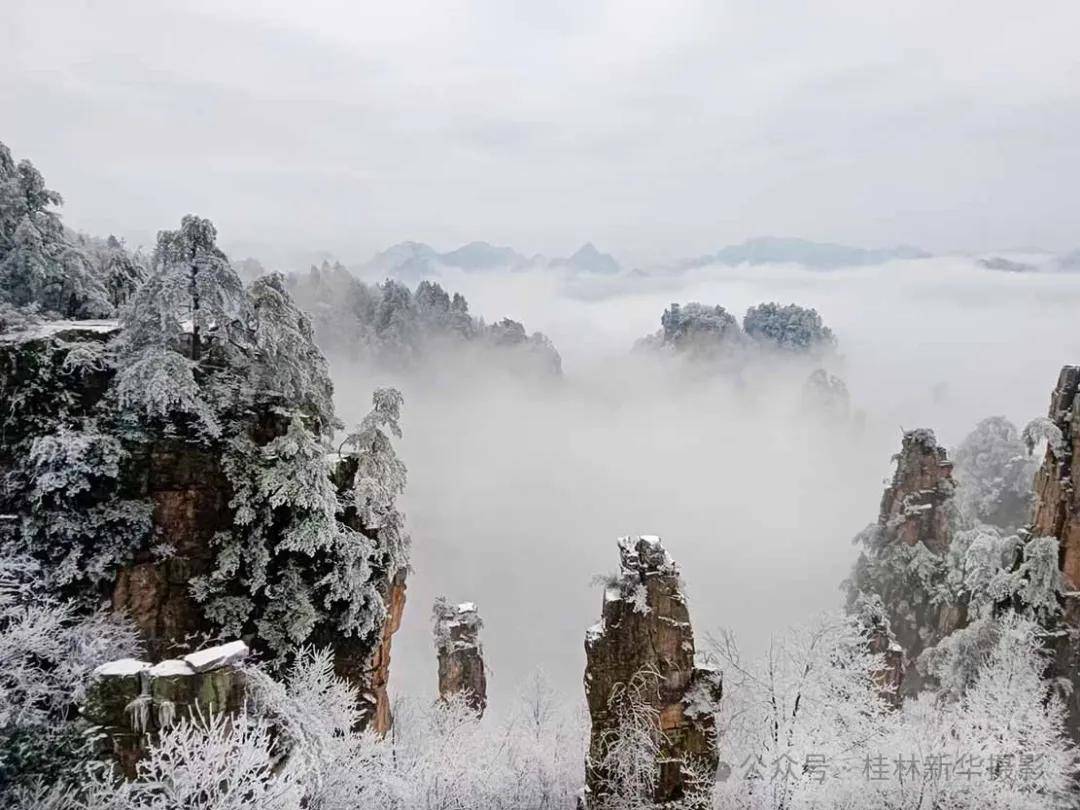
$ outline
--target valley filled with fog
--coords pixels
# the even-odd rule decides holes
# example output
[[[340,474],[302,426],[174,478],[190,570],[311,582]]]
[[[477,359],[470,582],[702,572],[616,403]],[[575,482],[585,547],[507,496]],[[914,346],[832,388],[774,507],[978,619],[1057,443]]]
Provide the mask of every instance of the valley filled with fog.
[[[1080,810],[1080,247],[1074,191],[1080,184],[1080,2],[695,0],[452,2],[6,0],[0,35],[0,549],[0,809],[53,810]]]
[[[1060,366],[1080,353],[1074,315],[1080,302],[1080,276],[1060,273],[1004,273],[987,270],[970,257],[937,257],[821,272],[797,265],[707,266],[676,274],[589,275],[548,270],[466,272],[442,267],[435,277],[445,289],[463,293],[473,313],[493,321],[507,315],[549,335],[562,357],[562,378],[515,374],[451,351],[426,358],[407,371],[357,363],[347,352],[329,352],[339,411],[348,423],[363,414],[374,385],[398,385],[405,397],[401,454],[410,471],[404,507],[413,541],[407,612],[394,644],[393,687],[398,693],[434,694],[436,685],[427,607],[437,595],[479,603],[493,712],[508,703],[530,671],[541,667],[569,702],[579,700],[584,663],[583,633],[599,616],[601,590],[589,581],[617,565],[617,535],[658,533],[683,569],[692,617],[701,634],[732,628],[749,650],[760,650],[772,635],[818,611],[838,609],[856,551],[851,538],[877,516],[881,492],[904,429],[931,427],[943,445],[954,448],[981,418],[1000,414],[1019,426],[1044,413]],[[824,364],[847,383],[853,408],[849,419],[824,418],[803,403],[802,386],[814,363],[795,359],[754,364],[733,373],[631,351],[635,341],[659,328],[661,314],[672,302],[718,303],[738,317],[751,306],[768,300],[814,307],[837,336],[838,351]]]

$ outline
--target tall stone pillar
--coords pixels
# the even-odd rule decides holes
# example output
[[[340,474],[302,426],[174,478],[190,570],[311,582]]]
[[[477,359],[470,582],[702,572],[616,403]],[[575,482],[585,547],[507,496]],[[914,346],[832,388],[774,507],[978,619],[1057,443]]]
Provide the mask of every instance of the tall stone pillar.
[[[601,621],[585,633],[586,667],[584,681],[591,722],[584,805],[600,807],[626,786],[616,786],[609,762],[620,740],[625,743],[631,733],[655,750],[655,769],[645,789],[652,795],[635,797],[660,804],[678,801],[711,788],[718,762],[713,712],[723,692],[720,672],[695,663],[694,635],[677,568],[656,536],[636,536],[619,538],[620,570],[617,578],[605,587]]]
[[[438,661],[438,683],[440,698],[444,700],[455,694],[463,694],[468,704],[482,716],[486,706],[486,678],[482,649],[477,635],[482,625],[475,603],[469,602],[451,605],[443,598],[435,600],[433,611],[434,635]]]

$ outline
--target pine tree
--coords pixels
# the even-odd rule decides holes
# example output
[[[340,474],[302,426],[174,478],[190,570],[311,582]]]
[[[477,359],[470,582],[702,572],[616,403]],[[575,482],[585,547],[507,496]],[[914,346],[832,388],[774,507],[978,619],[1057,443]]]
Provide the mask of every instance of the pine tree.
[[[233,353],[246,301],[241,282],[215,243],[216,231],[210,221],[188,214],[177,231],[160,231],[151,274],[123,312],[119,367],[115,388],[120,405],[133,408],[150,418],[164,418],[174,413],[191,414],[209,437],[222,434],[217,409],[200,385],[196,372],[200,371],[204,340],[212,334],[222,357],[226,359]]]
[[[66,318],[81,317],[108,317],[114,312],[107,293],[85,256],[70,240],[54,207],[62,204],[62,196],[46,187],[43,177],[29,160],[15,163],[8,148],[0,142],[0,301],[19,307],[37,305],[40,309]]]

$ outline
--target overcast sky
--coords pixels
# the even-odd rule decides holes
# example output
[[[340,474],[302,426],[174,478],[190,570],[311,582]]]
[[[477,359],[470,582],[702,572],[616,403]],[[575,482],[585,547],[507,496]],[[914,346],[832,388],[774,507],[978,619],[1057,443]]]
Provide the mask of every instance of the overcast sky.
[[[91,232],[116,232],[138,245],[193,211],[215,219],[227,247],[272,258],[322,248],[352,263],[400,239],[420,239],[444,250],[474,238],[513,245],[524,252],[566,253],[588,239],[631,263],[696,254],[757,234],[792,235],[864,245],[914,243],[936,251],[1037,245],[1056,250],[1079,247],[1076,194],[1080,183],[1080,2],[953,1],[783,0],[600,2],[585,0],[429,0],[120,2],[5,0],[0,37],[0,140],[35,162],[66,199],[66,221]]]

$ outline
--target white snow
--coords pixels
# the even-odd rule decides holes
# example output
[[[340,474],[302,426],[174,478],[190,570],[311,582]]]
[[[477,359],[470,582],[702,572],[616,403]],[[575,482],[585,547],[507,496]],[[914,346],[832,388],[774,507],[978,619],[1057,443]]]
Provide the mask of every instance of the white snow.
[[[237,662],[248,655],[249,649],[243,641],[237,640],[222,645],[205,649],[184,656],[183,660],[196,672],[204,672]]]
[[[54,320],[52,321],[43,321],[23,331],[13,332],[0,336],[1,339],[15,342],[54,335],[60,332],[71,330],[79,330],[105,334],[121,329],[117,320]]]
[[[123,658],[100,665],[93,672],[94,675],[101,676],[126,676],[138,674],[151,668],[151,664],[143,661],[131,658]]]
[[[171,659],[160,662],[149,669],[149,675],[153,677],[187,676],[195,674],[195,670],[187,663],[183,660],[179,659]]]

